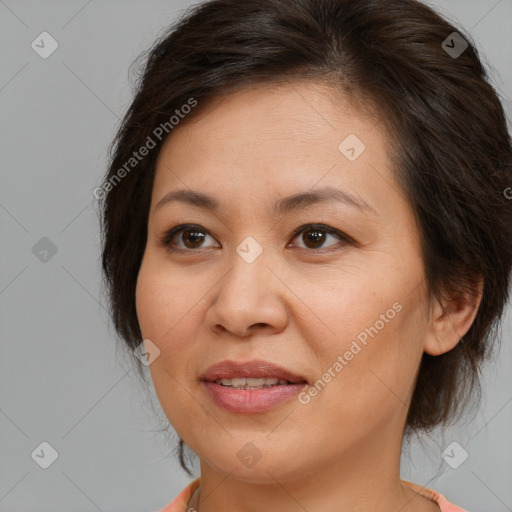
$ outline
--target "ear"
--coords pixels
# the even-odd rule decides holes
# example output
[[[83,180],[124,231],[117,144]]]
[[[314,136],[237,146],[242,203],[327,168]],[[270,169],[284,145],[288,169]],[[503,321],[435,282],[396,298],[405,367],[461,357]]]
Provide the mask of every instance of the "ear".
[[[483,288],[483,278],[479,275],[475,280],[474,285],[478,295],[474,298],[468,295],[462,295],[452,296],[439,302],[436,298],[431,306],[429,328],[424,341],[424,352],[433,356],[437,356],[450,351],[454,348],[470,328],[476,316],[482,298]]]

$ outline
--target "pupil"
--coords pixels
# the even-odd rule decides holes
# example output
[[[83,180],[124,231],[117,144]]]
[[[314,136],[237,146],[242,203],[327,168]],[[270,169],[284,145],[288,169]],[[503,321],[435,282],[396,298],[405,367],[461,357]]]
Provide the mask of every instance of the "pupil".
[[[309,245],[306,241],[306,237],[313,240],[313,244],[315,248],[316,247],[321,246],[325,238],[325,234],[318,230],[315,231],[312,230],[305,232],[304,237],[303,237],[307,247]],[[313,236],[311,236],[307,237],[307,233],[313,234]]]
[[[192,239],[192,243],[193,247],[200,245],[204,237],[204,233],[202,233],[198,231],[193,231],[189,230],[191,231],[185,231],[184,234],[186,239],[188,240]]]

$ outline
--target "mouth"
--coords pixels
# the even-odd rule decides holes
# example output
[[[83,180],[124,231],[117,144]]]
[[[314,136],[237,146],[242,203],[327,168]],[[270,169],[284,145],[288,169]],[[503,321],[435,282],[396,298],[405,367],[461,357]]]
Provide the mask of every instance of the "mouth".
[[[237,388],[242,387],[257,388],[304,383],[308,382],[304,377],[278,365],[262,360],[255,360],[244,362],[235,362],[230,360],[226,360],[209,367],[199,378],[201,381],[212,382],[228,387],[233,387]]]
[[[242,413],[260,413],[265,412],[297,396],[308,383],[305,378],[282,367],[262,360],[256,360],[242,363],[238,363],[231,361],[224,361],[212,366],[200,376],[199,380],[203,383],[210,397],[216,405],[230,412]]]
[[[234,389],[255,390],[273,387],[276,386],[287,386],[293,384],[301,383],[299,382],[293,383],[285,379],[269,378],[259,378],[255,377],[249,378],[239,377],[237,378],[225,378],[216,380],[215,383],[224,387]],[[304,385],[307,381],[303,381]]]
[[[272,385],[265,387],[249,387],[245,386],[235,387],[218,384],[215,382],[203,381],[202,383],[209,398],[216,406],[231,413],[265,413],[292,400],[297,398],[307,385],[305,382],[292,384],[293,383]]]

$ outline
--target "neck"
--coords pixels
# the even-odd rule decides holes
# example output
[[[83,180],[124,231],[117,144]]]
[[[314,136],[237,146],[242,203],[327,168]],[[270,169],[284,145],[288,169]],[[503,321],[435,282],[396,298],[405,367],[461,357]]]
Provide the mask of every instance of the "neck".
[[[400,451],[393,442],[383,443],[381,438],[379,447],[369,445],[370,441],[366,438],[360,447],[356,447],[351,451],[323,462],[315,467],[310,466],[298,468],[288,475],[280,474],[277,467],[260,467],[257,473],[234,477],[229,473],[221,472],[201,460],[201,486],[195,492],[186,508],[187,512],[217,512],[221,510],[236,510],[240,512],[261,512],[269,510],[268,504],[272,502],[272,508],[284,512],[296,512],[300,510],[331,512],[353,512],[375,510],[382,512],[439,512],[439,506],[417,493],[401,482],[399,471]]]

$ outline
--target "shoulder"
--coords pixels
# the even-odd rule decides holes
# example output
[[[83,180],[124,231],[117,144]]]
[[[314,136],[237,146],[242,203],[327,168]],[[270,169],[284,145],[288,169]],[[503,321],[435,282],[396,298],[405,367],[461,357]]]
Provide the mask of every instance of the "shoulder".
[[[200,476],[186,486],[169,504],[155,512],[186,512],[186,506],[190,498],[195,490],[199,485],[200,481]]]
[[[403,483],[411,488],[415,491],[438,504],[442,512],[470,512],[457,506],[447,500],[447,498],[435,490],[424,487],[414,483],[402,480]],[[198,477],[184,488],[169,504],[155,512],[186,512],[186,506],[190,498],[200,483],[200,478]]]
[[[440,493],[432,489],[427,488],[414,483],[403,480],[402,479],[402,483],[408,486],[418,493],[427,498],[438,504],[442,512],[470,512],[466,510],[459,507],[448,501],[446,497]]]

